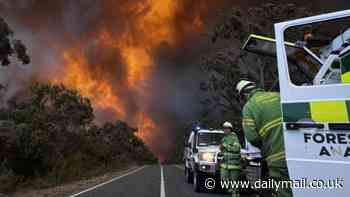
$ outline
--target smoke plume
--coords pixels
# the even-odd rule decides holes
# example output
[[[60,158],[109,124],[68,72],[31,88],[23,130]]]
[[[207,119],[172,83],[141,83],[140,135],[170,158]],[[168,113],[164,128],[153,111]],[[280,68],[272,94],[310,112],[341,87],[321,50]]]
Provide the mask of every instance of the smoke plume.
[[[67,86],[79,90],[82,95],[90,98],[95,109],[96,122],[100,124],[118,119],[122,119],[133,125],[137,126],[139,130],[138,134],[161,159],[165,158],[172,146],[173,129],[179,121],[190,122],[196,115],[200,99],[197,94],[198,84],[200,77],[198,70],[199,55],[208,50],[208,46],[201,35],[207,31],[207,23],[214,19],[218,10],[230,4],[238,3],[247,5],[257,3],[257,1],[199,0],[107,0],[100,1],[92,0],[58,0],[54,1],[40,0],[0,0],[0,10],[6,20],[14,30],[17,37],[26,44],[32,59],[31,65],[27,67],[13,67],[1,73],[1,81],[10,81],[8,85],[12,95],[31,81],[40,81],[54,83],[62,83]]]

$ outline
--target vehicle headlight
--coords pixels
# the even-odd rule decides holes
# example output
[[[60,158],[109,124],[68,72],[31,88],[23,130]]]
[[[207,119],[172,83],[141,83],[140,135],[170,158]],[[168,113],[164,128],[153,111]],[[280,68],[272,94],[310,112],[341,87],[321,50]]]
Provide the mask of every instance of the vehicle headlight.
[[[214,162],[215,160],[215,153],[213,152],[200,152],[199,155],[199,160],[204,161],[210,162]]]

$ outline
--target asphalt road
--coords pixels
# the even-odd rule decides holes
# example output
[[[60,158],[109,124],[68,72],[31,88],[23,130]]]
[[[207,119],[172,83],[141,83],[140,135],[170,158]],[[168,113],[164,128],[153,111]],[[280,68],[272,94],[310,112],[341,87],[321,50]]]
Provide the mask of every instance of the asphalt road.
[[[70,196],[71,197],[227,197],[231,195],[220,193],[212,193],[208,192],[200,193],[195,193],[191,185],[184,182],[184,172],[181,167],[172,165],[168,166],[156,166],[145,166],[132,171],[127,172],[121,176],[113,179],[107,182]]]

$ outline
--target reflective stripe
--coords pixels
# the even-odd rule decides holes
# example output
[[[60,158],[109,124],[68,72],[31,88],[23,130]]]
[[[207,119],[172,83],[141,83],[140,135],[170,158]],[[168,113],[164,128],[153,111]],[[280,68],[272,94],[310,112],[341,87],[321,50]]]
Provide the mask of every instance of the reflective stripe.
[[[271,160],[270,162],[279,161],[280,160],[284,160],[286,156],[284,155],[286,154],[282,155]]]
[[[250,123],[255,123],[255,120],[251,118],[245,118],[244,117],[243,122]]]
[[[280,160],[285,159],[285,152],[284,151],[268,156],[266,159],[266,160],[269,164],[275,161],[279,161]]]
[[[255,127],[255,120],[250,118],[245,118],[242,120],[242,124],[248,126]]]
[[[347,108],[346,101],[321,101],[317,102],[311,102],[310,105],[311,114],[312,120],[316,121],[317,122],[338,122],[342,123],[345,122],[349,122],[348,112]]]
[[[237,142],[232,143],[234,144],[226,144],[224,143],[222,144],[226,151],[225,152],[229,154],[233,154],[238,153],[239,155],[240,149],[241,148],[239,143]]]
[[[270,94],[266,94],[259,96],[256,97],[256,102],[259,103],[261,102],[262,103],[269,101],[274,100],[277,98],[278,100],[278,95],[273,93],[268,93]]]
[[[268,134],[268,130],[269,131],[273,128],[281,125],[282,123],[283,122],[279,122],[277,123],[276,123],[265,129],[266,130],[262,133],[261,134],[262,137],[264,137]]]
[[[345,72],[347,73],[342,74],[341,79],[342,83],[350,83],[350,72]]]
[[[282,123],[282,117],[278,118],[266,124],[260,129],[259,133],[262,137],[267,135],[267,133],[270,129],[279,125]]]
[[[279,97],[276,97],[272,98],[268,100],[261,101],[261,104],[266,104],[274,102],[279,101],[280,98]]]
[[[221,168],[230,169],[241,169],[240,165],[225,164],[221,164],[220,166]]]
[[[260,102],[265,99],[271,97],[271,95],[269,94],[262,94],[264,95],[260,95],[256,97],[256,102]]]
[[[243,123],[244,126],[247,126],[256,127],[255,123]]]
[[[239,160],[241,157],[240,153],[229,153],[225,152],[227,153],[223,153],[224,159],[225,160]]]

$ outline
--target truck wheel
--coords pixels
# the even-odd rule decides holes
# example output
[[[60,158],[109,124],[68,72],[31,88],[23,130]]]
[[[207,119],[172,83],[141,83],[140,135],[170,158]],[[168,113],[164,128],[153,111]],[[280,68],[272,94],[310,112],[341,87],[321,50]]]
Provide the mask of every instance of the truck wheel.
[[[185,179],[186,183],[190,183],[189,184],[193,183],[193,174],[189,168],[185,167]]]
[[[198,193],[203,191],[203,179],[202,175],[198,173],[194,173],[193,178],[193,187],[195,192],[199,192]]]

